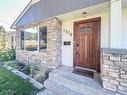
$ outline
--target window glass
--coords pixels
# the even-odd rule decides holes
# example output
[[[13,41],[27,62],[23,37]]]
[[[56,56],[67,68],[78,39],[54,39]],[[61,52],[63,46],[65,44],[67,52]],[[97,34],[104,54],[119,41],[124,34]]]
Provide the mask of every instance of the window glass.
[[[26,29],[23,31],[21,31],[21,50],[34,51],[42,51],[46,49],[47,47],[47,26],[40,26],[42,27],[32,28]]]
[[[25,40],[24,44],[25,46],[25,50],[30,51],[37,51],[38,49],[38,29],[36,28],[28,28],[30,29],[26,29],[25,32]]]
[[[25,32],[21,31],[21,50],[24,50],[24,33]]]
[[[92,27],[82,27],[81,29],[80,27],[80,32],[92,32]]]
[[[39,27],[39,47],[40,51],[41,51],[47,48],[47,27],[45,26],[41,26],[43,27]]]

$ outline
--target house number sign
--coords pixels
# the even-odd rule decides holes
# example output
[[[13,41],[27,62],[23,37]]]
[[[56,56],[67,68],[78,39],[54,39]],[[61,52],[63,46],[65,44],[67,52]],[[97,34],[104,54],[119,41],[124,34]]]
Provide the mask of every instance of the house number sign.
[[[72,36],[72,32],[66,29],[63,29],[63,32],[68,35],[71,36]]]

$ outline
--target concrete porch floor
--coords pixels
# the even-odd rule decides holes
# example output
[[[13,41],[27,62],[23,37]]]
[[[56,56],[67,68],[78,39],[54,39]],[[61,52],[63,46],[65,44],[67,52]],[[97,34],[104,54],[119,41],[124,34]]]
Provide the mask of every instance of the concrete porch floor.
[[[91,78],[87,76],[81,74],[75,73],[73,72],[75,68],[66,66],[61,66],[58,68],[56,69],[59,70],[63,72],[63,71],[66,72],[78,75],[79,76],[85,77],[89,79],[92,79],[97,82],[101,85],[102,85],[101,82],[100,73],[96,72],[93,72],[93,78]],[[88,70],[87,68],[86,71]],[[84,68],[84,70],[85,70],[85,69]],[[79,73],[80,73],[80,72],[79,71]]]

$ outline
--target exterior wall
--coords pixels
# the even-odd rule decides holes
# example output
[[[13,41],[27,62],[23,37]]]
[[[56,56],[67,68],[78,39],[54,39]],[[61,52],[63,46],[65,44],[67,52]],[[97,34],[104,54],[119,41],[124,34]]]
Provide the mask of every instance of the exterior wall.
[[[101,17],[101,48],[109,48],[111,44],[110,37],[110,17],[109,12],[100,12],[102,13],[93,14],[95,15],[90,15],[84,18],[82,17],[76,18],[75,16],[75,19],[66,20],[62,22],[62,44],[65,41],[71,41],[71,45],[70,46],[66,46],[62,45],[62,64],[69,66],[73,66],[73,23],[76,21],[78,21],[92,18]],[[127,37],[126,39],[127,31],[126,33],[127,27],[126,28],[127,24],[127,8],[124,8],[122,11],[122,21],[123,19],[122,24],[122,43],[121,48],[127,48],[127,43],[126,45]],[[70,36],[64,32],[64,29],[71,32],[72,34],[72,36]],[[113,35],[116,35],[115,32]],[[112,42],[112,44],[116,44],[114,43]],[[112,36],[114,37],[116,36]]]
[[[101,75],[103,87],[106,89],[119,93],[118,95],[127,95],[127,50],[125,50],[119,49],[121,50],[115,49],[102,49],[101,60]]]
[[[62,57],[61,42],[62,42],[61,39],[62,39],[61,24],[57,19],[50,19],[48,20],[44,23],[41,24],[41,23],[38,25],[47,25],[47,50],[43,52],[36,51],[30,52],[31,51],[20,50],[20,30],[19,28],[17,33],[16,40],[17,44],[16,55],[16,60],[20,62],[21,63],[25,63],[27,64],[29,62],[37,64],[39,64],[40,68],[42,67],[40,66],[46,66],[52,68],[61,64],[61,55]]]
[[[127,8],[123,10],[122,13],[122,46],[123,48],[127,48],[127,36],[126,38],[127,32]]]
[[[62,45],[62,64],[70,66],[73,66],[73,30],[74,32],[73,23],[76,21],[78,21],[92,18],[101,17],[101,47],[109,47],[109,14],[108,12],[104,12],[104,13],[97,14],[89,16],[88,16],[85,18],[82,17],[73,19],[72,20],[64,21],[62,23],[62,43],[65,41],[71,41],[71,45],[70,46],[66,46]],[[70,31],[72,34],[72,36],[71,36],[67,34],[63,31],[64,29]]]
[[[121,42],[122,33],[121,31],[122,29],[122,19],[121,21],[122,17],[122,0],[117,0],[113,1],[115,0],[110,0],[110,48],[121,48],[122,43],[121,45],[122,40]],[[117,23],[115,22],[117,21]],[[115,33],[115,37],[114,35]],[[117,17],[117,20],[116,19]]]

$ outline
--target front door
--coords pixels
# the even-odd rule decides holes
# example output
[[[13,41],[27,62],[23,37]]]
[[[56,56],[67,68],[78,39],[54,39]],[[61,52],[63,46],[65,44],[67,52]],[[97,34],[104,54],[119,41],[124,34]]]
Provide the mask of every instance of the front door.
[[[95,70],[99,72],[100,68],[100,18],[95,18],[91,19],[82,21],[75,22],[74,25],[74,42],[75,40],[74,47],[74,66],[86,68],[93,70]]]

